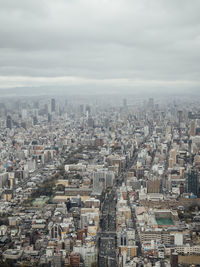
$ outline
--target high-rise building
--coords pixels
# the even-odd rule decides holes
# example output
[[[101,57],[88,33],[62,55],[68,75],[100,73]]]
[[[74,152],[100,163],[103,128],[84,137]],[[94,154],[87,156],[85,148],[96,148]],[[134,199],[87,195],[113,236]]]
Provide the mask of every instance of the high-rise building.
[[[190,127],[190,131],[189,132],[190,136],[195,136],[196,134],[196,125],[194,119],[192,122],[191,120]]]
[[[105,189],[112,186],[115,176],[114,172],[110,171],[97,171],[99,172],[94,172],[93,177],[93,188],[94,192],[98,192],[100,193]]]
[[[168,163],[169,168],[171,168],[171,170],[174,166],[174,160],[171,158],[169,158]]]
[[[33,125],[37,125],[38,123],[38,121],[37,116],[33,116]]]
[[[178,265],[178,253],[177,252],[173,252],[170,257],[170,261],[171,267],[177,267]]]
[[[80,254],[78,253],[71,253],[70,256],[70,263],[72,267],[79,267],[80,265]]]
[[[80,217],[81,221],[80,224],[81,222],[81,229],[84,229],[84,227],[87,227],[88,223],[88,216],[85,214],[81,214],[81,219]]]
[[[54,255],[53,258],[53,267],[61,267],[62,265],[62,258],[61,254],[58,253]]]
[[[187,180],[188,192],[189,193],[193,193],[195,195],[199,195],[199,179],[198,174],[196,170],[191,170],[188,174]]]
[[[169,163],[169,168],[173,168],[176,163],[176,150],[175,149],[171,149],[170,151],[170,155],[168,165]]]
[[[82,114],[84,113],[85,107],[82,103],[79,107],[79,113]]]
[[[52,116],[49,112],[48,114],[48,122],[49,124],[52,120]]]
[[[86,112],[88,112],[88,114],[91,114],[91,108],[88,104],[86,107]]]
[[[181,182],[179,186],[180,191],[180,195],[182,195],[184,192],[184,184]]]
[[[10,115],[8,115],[6,121],[6,127],[10,129],[12,129],[12,119]]]
[[[54,98],[52,98],[51,101],[51,112],[55,112],[56,108],[56,103]]]
[[[178,112],[178,119],[179,125],[182,121],[183,123],[183,112],[184,111],[180,110]]]
[[[115,175],[114,172],[110,171],[108,172],[106,172],[106,188],[111,187],[112,187],[114,179],[115,179]]]
[[[96,253],[94,252],[87,252],[85,256],[85,267],[92,267],[92,263],[93,265],[96,261]]]
[[[171,157],[174,161],[175,164],[176,162],[176,150],[175,149],[171,149],[170,152],[170,159]]]
[[[105,174],[102,170],[100,173],[100,171],[98,172],[94,172],[93,177],[93,188],[94,192],[101,193],[105,188]]]

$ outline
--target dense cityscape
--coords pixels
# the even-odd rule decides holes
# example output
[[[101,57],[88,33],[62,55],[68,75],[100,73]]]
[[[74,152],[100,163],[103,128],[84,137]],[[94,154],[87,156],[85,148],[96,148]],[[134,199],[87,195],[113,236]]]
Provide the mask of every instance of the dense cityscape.
[[[115,96],[108,98],[100,96],[29,97],[1,98],[0,105],[0,266],[83,267],[106,267],[113,266],[126,267],[153,266],[158,267],[199,266],[200,260],[200,174],[200,118],[199,97],[179,96],[175,97],[151,97]]]
[[[0,267],[200,267],[200,80],[199,69],[200,55],[200,0],[48,0],[0,0]]]

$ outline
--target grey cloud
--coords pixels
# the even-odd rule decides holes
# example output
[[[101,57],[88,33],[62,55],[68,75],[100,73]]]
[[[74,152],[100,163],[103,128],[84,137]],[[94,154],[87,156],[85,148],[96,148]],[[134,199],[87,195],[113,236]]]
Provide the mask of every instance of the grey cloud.
[[[200,79],[198,74],[200,54],[200,19],[199,15],[200,1],[196,0],[191,1],[183,0],[114,0],[62,0],[58,1],[50,0],[23,0],[19,1],[7,0],[0,0],[0,75],[4,76],[45,77],[50,77],[71,76],[79,78],[92,79],[129,79],[173,81],[178,80],[198,81]]]

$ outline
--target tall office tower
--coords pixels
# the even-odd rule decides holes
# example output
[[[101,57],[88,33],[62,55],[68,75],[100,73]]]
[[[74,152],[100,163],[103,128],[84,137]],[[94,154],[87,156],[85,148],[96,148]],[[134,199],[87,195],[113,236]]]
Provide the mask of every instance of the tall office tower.
[[[51,112],[55,112],[56,108],[56,103],[54,98],[52,98],[51,101]]]
[[[178,112],[178,119],[179,125],[182,121],[183,123],[183,112],[184,111],[180,110]]]
[[[38,123],[38,121],[37,116],[33,116],[33,125],[37,125]]]
[[[199,195],[199,178],[198,174],[196,170],[191,170],[188,174],[187,181],[188,193],[193,193],[195,195]]]
[[[49,124],[52,120],[52,116],[49,112],[48,114],[48,122]]]
[[[91,107],[88,105],[86,105],[86,107],[85,111],[89,113],[88,114],[89,116],[91,113]]]
[[[190,136],[195,136],[196,134],[196,126],[195,121],[191,121],[190,126],[190,131],[189,132]]]
[[[10,115],[8,115],[6,121],[6,127],[10,129],[12,129],[12,119]]]

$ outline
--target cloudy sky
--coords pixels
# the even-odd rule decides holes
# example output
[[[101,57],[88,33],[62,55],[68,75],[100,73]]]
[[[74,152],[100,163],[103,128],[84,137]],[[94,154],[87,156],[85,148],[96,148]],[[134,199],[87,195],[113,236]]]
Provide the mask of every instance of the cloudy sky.
[[[188,92],[192,90],[200,91],[200,14],[200,0],[56,0],[0,0],[0,89],[15,87],[53,86],[56,88],[60,86],[75,86],[84,91],[86,87],[98,87],[120,91],[125,88],[131,92],[138,90],[173,90]]]

